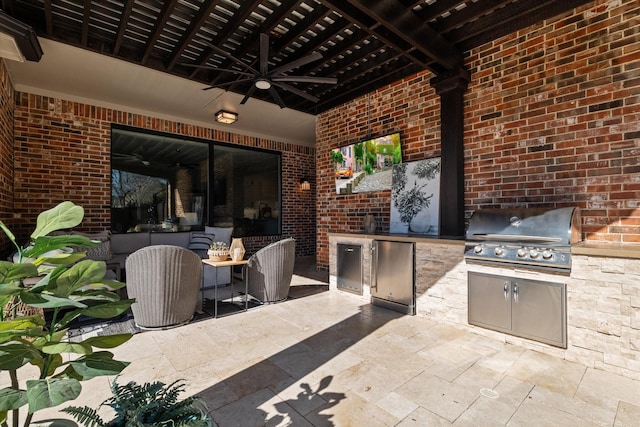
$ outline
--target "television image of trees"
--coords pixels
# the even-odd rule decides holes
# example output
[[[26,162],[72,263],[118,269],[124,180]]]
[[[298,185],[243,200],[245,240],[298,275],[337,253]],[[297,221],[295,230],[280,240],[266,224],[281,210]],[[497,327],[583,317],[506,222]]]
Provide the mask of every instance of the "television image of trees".
[[[392,181],[392,166],[402,163],[402,150],[400,133],[393,133],[387,135],[361,141],[357,143],[333,149],[331,153],[334,166],[336,189],[337,194],[345,194],[387,190],[391,189]]]

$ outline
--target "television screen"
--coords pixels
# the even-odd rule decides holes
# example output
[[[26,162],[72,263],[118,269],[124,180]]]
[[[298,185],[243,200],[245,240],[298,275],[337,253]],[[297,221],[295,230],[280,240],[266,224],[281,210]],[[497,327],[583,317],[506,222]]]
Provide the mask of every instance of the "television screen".
[[[338,148],[332,150],[336,188],[337,194],[346,194],[385,190],[390,190],[392,186],[392,171],[393,165],[402,163],[401,142],[400,133],[396,132]]]

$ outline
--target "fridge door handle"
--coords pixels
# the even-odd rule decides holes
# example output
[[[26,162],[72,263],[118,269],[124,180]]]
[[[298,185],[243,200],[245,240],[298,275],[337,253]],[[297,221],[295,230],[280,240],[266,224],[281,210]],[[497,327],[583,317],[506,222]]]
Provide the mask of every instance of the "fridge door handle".
[[[374,289],[377,289],[377,254],[375,241],[371,247],[371,252],[370,275],[370,287],[372,294]]]

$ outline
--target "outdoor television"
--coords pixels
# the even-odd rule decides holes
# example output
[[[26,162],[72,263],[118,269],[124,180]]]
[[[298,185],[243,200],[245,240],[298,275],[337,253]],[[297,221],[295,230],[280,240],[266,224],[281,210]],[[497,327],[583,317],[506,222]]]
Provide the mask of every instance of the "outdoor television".
[[[394,164],[400,164],[402,160],[400,132],[395,132],[374,138],[363,140],[353,144],[334,149],[331,153],[333,161],[336,190],[338,194],[360,193],[373,191],[390,190],[392,186],[392,169]]]

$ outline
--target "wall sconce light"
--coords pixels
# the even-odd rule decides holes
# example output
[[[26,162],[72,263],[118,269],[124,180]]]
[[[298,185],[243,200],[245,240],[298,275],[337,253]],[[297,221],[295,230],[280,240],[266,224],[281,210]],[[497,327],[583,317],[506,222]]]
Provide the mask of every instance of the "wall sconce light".
[[[237,121],[238,117],[237,113],[221,110],[215,114],[215,118],[217,122],[225,124],[232,124]]]
[[[309,180],[306,178],[301,178],[300,181],[300,186],[301,190],[307,191],[311,189],[311,186]]]

